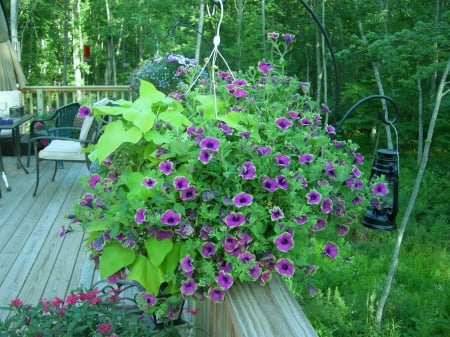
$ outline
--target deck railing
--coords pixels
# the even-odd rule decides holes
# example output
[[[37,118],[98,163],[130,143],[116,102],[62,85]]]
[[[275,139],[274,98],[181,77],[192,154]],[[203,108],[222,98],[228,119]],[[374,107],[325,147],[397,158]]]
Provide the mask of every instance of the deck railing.
[[[22,90],[22,103],[25,107],[25,111],[32,114],[41,115],[54,110],[59,107],[74,102],[79,102],[83,104],[90,104],[105,97],[116,98],[121,98],[131,100],[131,91],[129,86],[108,86],[96,85],[94,86],[25,86]]]
[[[224,302],[216,305],[210,301],[190,303],[191,309],[200,309],[192,319],[196,333],[196,337],[208,336],[225,337],[319,337],[297,302],[283,281],[280,276],[274,276],[268,284],[261,286],[254,282],[238,282],[227,292]]]

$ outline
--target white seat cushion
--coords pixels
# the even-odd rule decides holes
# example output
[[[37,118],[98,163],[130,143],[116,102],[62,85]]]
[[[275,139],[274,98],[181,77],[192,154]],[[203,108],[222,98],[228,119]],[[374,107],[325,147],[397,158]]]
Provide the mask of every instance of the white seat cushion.
[[[12,130],[10,129],[2,129],[4,130],[0,130],[0,138],[12,138]]]
[[[53,160],[80,161],[84,162],[86,160],[85,153],[80,152],[83,150],[80,143],[75,141],[63,140],[53,140],[49,145],[39,152],[39,159]]]

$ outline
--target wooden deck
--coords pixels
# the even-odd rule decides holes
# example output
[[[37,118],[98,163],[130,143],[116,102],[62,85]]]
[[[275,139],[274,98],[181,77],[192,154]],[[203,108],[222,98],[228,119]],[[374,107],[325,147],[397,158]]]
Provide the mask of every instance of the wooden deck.
[[[22,170],[17,168],[15,157],[3,157],[5,167],[12,191],[7,192],[2,180],[0,183],[2,197],[0,201],[0,307],[6,306],[12,299],[19,298],[25,303],[32,304],[36,303],[41,299],[48,299],[56,296],[63,297],[72,289],[79,287],[82,270],[87,256],[84,247],[82,232],[73,233],[63,238],[58,235],[62,226],[67,225],[68,221],[63,215],[70,213],[72,206],[82,194],[82,187],[78,177],[87,173],[86,165],[79,163],[64,163],[64,169],[58,169],[55,181],[51,183],[51,177],[54,167],[52,162],[42,162],[40,185],[36,198],[32,196],[35,180],[35,166],[33,160],[30,166],[28,175]],[[0,319],[6,314],[0,310]],[[25,164],[26,158],[21,158]]]

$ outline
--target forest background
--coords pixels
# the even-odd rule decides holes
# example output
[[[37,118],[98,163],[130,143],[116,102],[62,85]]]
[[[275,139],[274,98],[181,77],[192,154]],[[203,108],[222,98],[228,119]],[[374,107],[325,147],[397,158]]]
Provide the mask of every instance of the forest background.
[[[357,101],[369,95],[384,94],[393,98],[399,106],[400,118],[396,124],[401,158],[400,201],[401,209],[405,209],[423,158],[427,132],[436,104],[440,82],[449,83],[442,75],[450,56],[450,1],[446,0],[375,0],[313,0],[305,1],[314,11],[328,34],[333,53],[310,14],[300,0],[229,0],[224,2],[224,16],[222,25],[220,49],[232,70],[248,69],[263,58],[269,60],[273,54],[266,39],[269,32],[296,34],[293,51],[289,55],[287,72],[311,84],[313,98],[329,106],[337,120]],[[446,192],[449,188],[450,102],[449,95],[444,95],[439,105],[439,114],[435,122],[429,161],[419,195],[410,218],[397,274],[386,310],[383,329],[373,331],[374,314],[383,287],[397,233],[375,232],[363,228],[354,230],[350,237],[352,262],[335,270],[331,266],[313,281],[307,281],[310,288],[321,290],[313,296],[309,296],[303,281],[294,281],[292,286],[309,317],[322,336],[450,336],[449,210]],[[133,74],[147,58],[175,53],[199,60],[200,64],[209,56],[219,16],[218,6],[211,0],[21,0],[2,0],[2,5],[8,15],[11,39],[20,56],[23,69],[29,85],[129,85]],[[360,144],[369,161],[375,145],[373,131],[383,132],[378,117],[383,108],[380,101],[373,101],[357,109],[345,123],[342,132]]]

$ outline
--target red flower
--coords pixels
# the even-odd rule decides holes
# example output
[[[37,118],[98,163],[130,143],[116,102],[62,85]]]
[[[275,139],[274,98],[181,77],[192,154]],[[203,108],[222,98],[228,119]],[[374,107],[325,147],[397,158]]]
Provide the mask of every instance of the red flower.
[[[18,299],[13,299],[15,300],[11,300],[10,304],[13,306],[18,307],[19,307],[23,304],[22,300]]]
[[[109,333],[112,329],[112,323],[102,323],[97,327],[97,331],[102,334],[104,334]]]

